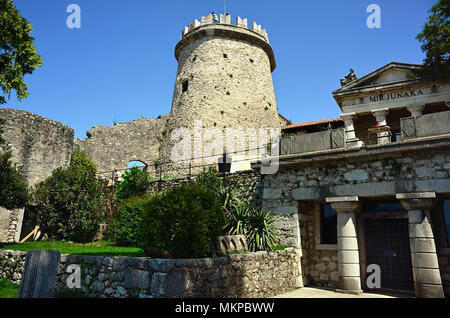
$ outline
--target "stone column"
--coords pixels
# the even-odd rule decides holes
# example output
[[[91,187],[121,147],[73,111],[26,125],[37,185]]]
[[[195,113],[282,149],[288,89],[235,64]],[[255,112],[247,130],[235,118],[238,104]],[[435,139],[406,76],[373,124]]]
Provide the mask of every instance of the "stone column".
[[[412,117],[415,117],[422,116],[422,112],[425,106],[424,104],[420,104],[416,105],[408,106],[407,109],[411,114]]]
[[[360,204],[357,196],[352,196],[350,197],[336,197],[326,198],[326,202],[331,204],[332,208],[337,211],[337,228],[338,250],[338,263],[339,283],[336,292],[358,294],[362,293],[361,285],[358,243],[356,229],[356,213],[360,211]]]
[[[423,192],[421,193],[411,193],[397,194],[396,197],[408,211],[409,235],[413,274],[415,293],[417,297],[426,298],[444,298],[444,294],[442,284],[433,232],[431,223],[430,210],[435,203],[436,196],[434,192]]]
[[[387,126],[386,116],[389,112],[389,108],[383,108],[385,109],[381,109],[372,111],[372,113],[376,118],[376,119],[379,124],[379,126]],[[381,131],[377,133],[378,140],[377,138],[377,144],[383,144],[390,143],[390,135],[388,131]],[[384,127],[380,127],[381,130]]]
[[[346,147],[361,147],[363,144],[356,136],[354,128],[354,123],[353,121],[356,117],[356,113],[352,112],[354,113],[349,113],[341,114],[340,116],[343,121],[344,119],[345,129],[346,138],[347,144],[346,142]]]

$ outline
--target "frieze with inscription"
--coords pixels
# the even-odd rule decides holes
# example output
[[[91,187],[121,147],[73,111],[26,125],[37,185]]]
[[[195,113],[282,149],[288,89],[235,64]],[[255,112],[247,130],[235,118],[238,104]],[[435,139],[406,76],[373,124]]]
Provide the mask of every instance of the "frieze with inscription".
[[[424,95],[424,92],[420,89],[411,89],[401,92],[396,92],[384,94],[380,94],[372,96],[369,97],[369,103],[377,102],[386,101],[397,99],[407,98],[420,96]]]

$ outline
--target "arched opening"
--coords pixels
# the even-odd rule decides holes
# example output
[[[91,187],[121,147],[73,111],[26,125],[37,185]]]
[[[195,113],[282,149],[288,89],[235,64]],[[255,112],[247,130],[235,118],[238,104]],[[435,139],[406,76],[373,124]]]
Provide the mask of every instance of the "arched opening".
[[[134,161],[129,161],[128,164],[128,169],[130,169],[134,167],[142,168],[143,169],[148,165],[143,162],[138,160],[132,160]]]

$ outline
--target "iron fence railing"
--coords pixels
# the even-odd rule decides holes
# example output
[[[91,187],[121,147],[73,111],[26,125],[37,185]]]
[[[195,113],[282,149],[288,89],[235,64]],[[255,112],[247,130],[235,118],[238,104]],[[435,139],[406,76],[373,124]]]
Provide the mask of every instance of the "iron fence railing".
[[[204,169],[211,167],[217,167],[219,175],[224,176],[230,173],[221,171],[221,165],[223,162],[228,163],[257,162],[265,160],[268,158],[278,158],[278,155],[269,157],[270,149],[266,146],[226,153],[227,159],[224,158],[224,154],[198,157],[194,157],[187,160],[183,160],[162,162],[158,162],[151,164],[146,164],[137,168],[146,171],[150,176],[150,184],[158,183],[158,186],[165,182],[177,180],[185,180],[189,181],[196,175]],[[130,170],[131,166],[126,168],[119,168],[112,170],[102,171],[97,173],[97,178],[105,182],[106,186],[115,186],[118,181],[118,176],[117,172],[121,172],[119,176],[123,178],[123,173]],[[230,157],[230,155],[246,154],[244,159]],[[270,147],[278,147],[277,143]]]

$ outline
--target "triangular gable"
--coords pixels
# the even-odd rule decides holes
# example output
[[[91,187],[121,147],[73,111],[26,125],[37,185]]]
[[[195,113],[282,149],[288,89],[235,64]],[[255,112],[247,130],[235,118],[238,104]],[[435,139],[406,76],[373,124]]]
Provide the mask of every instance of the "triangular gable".
[[[392,62],[358,79],[352,81],[346,84],[339,89],[334,91],[333,94],[338,93],[344,92],[347,90],[351,90],[356,88],[371,87],[384,84],[397,82],[404,81],[409,79],[408,75],[411,71],[421,69],[423,66],[419,64],[401,63],[396,62]]]

